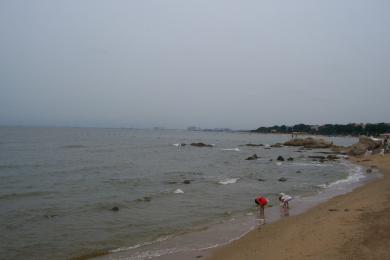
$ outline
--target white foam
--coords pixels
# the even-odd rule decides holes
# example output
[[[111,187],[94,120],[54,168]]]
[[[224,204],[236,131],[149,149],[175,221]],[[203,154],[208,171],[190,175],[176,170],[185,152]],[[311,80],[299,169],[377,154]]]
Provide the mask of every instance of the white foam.
[[[173,192],[176,194],[183,194],[184,192],[184,191],[180,189],[177,189]]]
[[[227,148],[225,149],[221,149],[224,151],[235,151],[239,152],[241,150],[238,148]]]
[[[234,184],[240,179],[238,178],[230,178],[232,179],[227,179],[219,182],[217,183],[224,185],[230,184]]]
[[[346,184],[351,184],[359,182],[361,179],[365,178],[363,167],[359,166],[354,166],[350,171],[348,176],[346,177],[348,178],[338,180],[334,182],[327,184],[323,184],[317,185],[318,187],[325,188],[335,187],[342,186]]]
[[[279,166],[283,165],[282,164],[282,162],[277,162],[276,164]]]
[[[111,250],[110,249],[110,253],[115,253],[123,251],[132,250],[136,249],[140,247],[151,245],[157,243],[162,242],[170,238],[170,236],[163,236],[165,237],[161,237],[154,241],[146,242],[138,244],[132,246],[119,248]]]

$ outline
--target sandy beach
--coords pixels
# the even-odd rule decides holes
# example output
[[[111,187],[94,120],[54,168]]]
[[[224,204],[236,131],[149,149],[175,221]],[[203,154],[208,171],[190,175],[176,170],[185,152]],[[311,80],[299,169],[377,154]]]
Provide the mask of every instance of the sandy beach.
[[[352,158],[351,161],[369,168],[376,168],[382,173],[384,177],[356,189],[350,193],[336,197],[323,204],[319,205],[300,215],[282,219],[276,222],[252,231],[242,238],[226,246],[212,250],[210,255],[206,258],[210,260],[221,259],[332,259],[390,259],[390,207],[389,203],[390,195],[390,153],[383,157],[376,155],[364,160],[360,158]]]

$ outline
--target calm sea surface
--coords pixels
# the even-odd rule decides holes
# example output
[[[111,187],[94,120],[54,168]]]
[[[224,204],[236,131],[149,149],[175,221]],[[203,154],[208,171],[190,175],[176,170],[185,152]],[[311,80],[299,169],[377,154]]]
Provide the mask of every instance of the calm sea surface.
[[[159,131],[116,129],[73,128],[22,128],[0,127],[0,259],[66,259],[70,257],[86,257],[105,252],[130,251],[137,248],[138,259],[143,259],[138,253],[146,251],[143,246],[189,233],[196,233],[200,227],[207,228],[234,216],[247,215],[254,211],[253,198],[260,193],[271,198],[271,203],[277,204],[276,194],[283,192],[299,197],[312,196],[337,183],[355,180],[356,170],[344,162],[332,162],[318,163],[307,157],[311,155],[320,155],[321,150],[308,150],[300,151],[296,148],[272,148],[240,146],[247,143],[258,144],[272,144],[289,140],[290,135],[268,135],[241,133],[220,133],[177,131]],[[340,145],[349,145],[355,142],[355,138],[326,138]],[[213,148],[201,148],[188,146],[193,142],[215,144]],[[274,160],[280,155],[286,158],[293,157],[295,161],[279,163]],[[262,158],[252,161],[244,160],[255,153]],[[187,143],[185,147],[176,147],[176,143]],[[277,181],[282,177],[287,178],[286,182]],[[118,207],[119,211],[112,211],[112,207]],[[185,184],[185,179],[191,183]]]

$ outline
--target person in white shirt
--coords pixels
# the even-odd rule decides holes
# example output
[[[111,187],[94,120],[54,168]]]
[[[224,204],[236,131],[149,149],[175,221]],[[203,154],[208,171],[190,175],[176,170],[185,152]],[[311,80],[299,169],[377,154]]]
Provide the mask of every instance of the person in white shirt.
[[[289,200],[290,202],[293,198],[292,196],[282,193],[280,193],[279,196],[279,200],[281,203],[281,207],[287,209],[289,208]]]

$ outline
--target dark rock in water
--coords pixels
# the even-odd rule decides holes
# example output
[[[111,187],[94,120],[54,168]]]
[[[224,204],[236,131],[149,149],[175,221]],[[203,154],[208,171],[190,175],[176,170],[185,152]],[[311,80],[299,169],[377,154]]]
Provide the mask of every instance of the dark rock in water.
[[[271,161],[273,161],[273,159],[268,160]]]
[[[246,144],[242,146],[255,147],[260,147],[265,145],[262,144]]]
[[[262,182],[265,181],[264,179],[260,178],[257,180]]]
[[[148,202],[150,202],[152,198],[148,196],[144,196],[146,197],[143,197],[143,201]]]
[[[255,160],[259,158],[257,155],[258,154],[255,154],[247,158],[245,159],[247,160]]]
[[[327,157],[328,160],[335,160],[339,159],[336,155],[332,154],[329,154]]]
[[[192,182],[189,180],[184,180],[183,183],[186,184],[190,184]]]
[[[270,146],[273,148],[279,148],[283,147],[283,144],[279,143],[277,143]]]
[[[282,156],[278,156],[277,159],[279,161],[284,161],[285,160]]]
[[[297,171],[295,172],[297,173],[301,173],[301,171],[299,170]]]
[[[191,143],[191,146],[200,147],[213,147],[213,145],[207,144],[200,142],[198,143]]]
[[[168,181],[167,184],[177,184],[179,182],[175,181]]]
[[[372,173],[372,169],[367,169],[366,172],[368,173]]]
[[[293,161],[295,159],[291,157],[290,157],[286,160],[289,161]]]
[[[321,163],[323,163],[327,160],[323,159],[320,159],[319,162]]]
[[[113,211],[119,211],[119,207],[116,206],[111,209]]]
[[[283,182],[287,181],[287,179],[283,177],[281,178],[279,178],[278,181]]]

